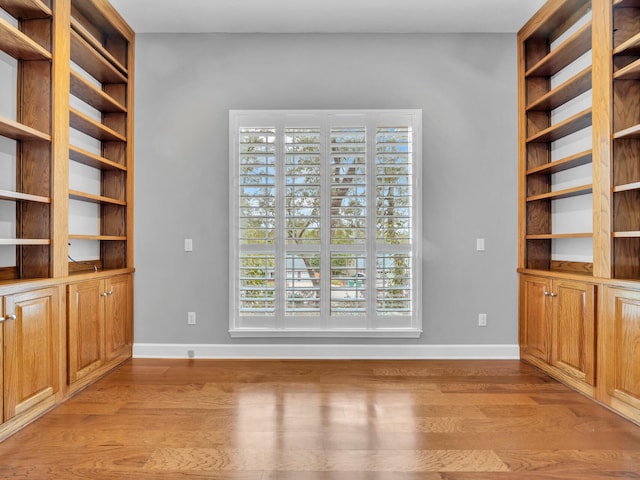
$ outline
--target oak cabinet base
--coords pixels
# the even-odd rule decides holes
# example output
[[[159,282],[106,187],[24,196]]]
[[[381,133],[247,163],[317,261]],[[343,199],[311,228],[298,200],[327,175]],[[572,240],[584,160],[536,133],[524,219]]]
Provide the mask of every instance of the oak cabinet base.
[[[523,275],[520,279],[520,336],[521,358],[537,366],[556,378],[570,385],[574,388],[588,395],[594,395],[595,377],[595,327],[596,305],[596,285],[588,282]]]
[[[601,333],[603,346],[601,353],[601,364],[600,373],[604,382],[600,391],[603,402],[628,417],[640,423],[640,291],[630,290],[614,287],[605,289],[606,314],[602,323]]]
[[[130,275],[120,275],[115,277],[98,280],[92,280],[67,285],[68,331],[68,374],[69,388],[72,393],[84,387],[132,355],[132,283]]]

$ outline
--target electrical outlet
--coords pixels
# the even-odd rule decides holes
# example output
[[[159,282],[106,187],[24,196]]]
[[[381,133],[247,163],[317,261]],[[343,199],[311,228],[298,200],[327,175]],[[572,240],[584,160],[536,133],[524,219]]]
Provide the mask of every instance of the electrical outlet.
[[[478,317],[478,325],[482,327],[486,327],[487,325],[487,314],[485,313],[480,313]]]
[[[196,323],[196,313],[194,312],[188,312],[188,316],[187,321],[188,325],[195,325]]]

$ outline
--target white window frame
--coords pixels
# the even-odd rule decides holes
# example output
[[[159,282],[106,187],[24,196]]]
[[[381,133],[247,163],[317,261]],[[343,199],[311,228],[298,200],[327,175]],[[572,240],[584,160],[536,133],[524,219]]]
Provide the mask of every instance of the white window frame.
[[[422,196],[421,192],[422,172],[422,109],[402,109],[398,110],[229,110],[230,140],[230,315],[229,332],[232,337],[349,337],[418,338],[422,332]],[[284,263],[287,253],[306,250],[298,245],[284,245],[284,234],[280,234],[273,247],[263,246],[252,247],[251,252],[275,251],[276,262],[275,273],[275,315],[240,315],[240,254],[246,251],[240,241],[240,128],[276,128],[276,182],[284,180],[284,167],[279,159],[284,157],[284,128],[308,128],[317,127],[321,128],[322,182],[322,228],[328,231],[328,170],[329,132],[332,127],[346,128],[352,126],[366,126],[367,204],[367,220],[368,236],[364,243],[355,250],[363,251],[369,266],[368,272],[376,272],[377,254],[407,252],[411,260],[411,313],[406,315],[377,315],[376,310],[376,282],[368,282],[366,288],[367,309],[365,315],[331,316],[326,304],[331,302],[331,287],[328,279],[321,278],[321,297],[329,297],[318,316],[284,315],[286,277]],[[407,246],[381,245],[376,239],[375,214],[376,128],[381,127],[402,127],[411,127],[412,142],[411,165],[411,240]],[[327,245],[328,233],[321,233],[321,271],[328,272],[331,247]],[[276,213],[276,235],[284,231],[282,213]],[[282,211],[282,199],[276,198],[278,212]],[[284,187],[277,185],[276,192]]]

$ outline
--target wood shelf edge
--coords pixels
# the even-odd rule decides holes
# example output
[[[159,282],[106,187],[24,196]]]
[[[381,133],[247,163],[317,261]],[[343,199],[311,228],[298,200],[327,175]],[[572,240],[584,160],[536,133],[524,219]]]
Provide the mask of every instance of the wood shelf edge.
[[[70,78],[70,84],[71,94],[100,111],[104,113],[127,113],[127,108],[103,91],[98,89],[77,72],[71,69]]]
[[[50,245],[52,240],[48,239],[23,239],[25,238],[17,239],[10,239],[0,238],[0,245],[18,246],[21,245],[25,246],[34,245]]]
[[[587,164],[592,161],[592,150],[589,150],[555,161],[536,167],[530,169],[526,171],[526,175],[532,175],[546,173],[554,173],[566,170]]]
[[[592,109],[588,108],[570,117],[527,138],[525,143],[545,143],[559,139],[581,130],[591,125],[592,121]]]
[[[126,206],[128,202],[124,201],[98,195],[95,195],[75,190],[69,190],[69,198],[71,199],[93,203]]]
[[[626,51],[631,49],[640,47],[640,32],[628,39],[613,50],[613,55],[624,55]]]
[[[591,38],[592,22],[589,22],[578,30],[559,46],[547,54],[547,55],[525,72],[525,78],[531,77],[552,75],[558,72],[585,53],[591,48]]]
[[[79,34],[75,30],[71,29],[71,58],[76,63],[84,70],[102,83],[119,83],[126,84],[128,81],[127,77],[101,55]]]
[[[0,115],[0,135],[16,140],[25,141],[40,141],[51,142],[51,137],[50,135],[18,122],[9,119]]]
[[[38,203],[50,204],[52,200],[48,197],[17,192],[5,190],[0,190],[0,199],[6,200],[27,201]]]
[[[71,28],[84,39],[97,53],[101,55],[124,75],[128,76],[128,69],[118,61],[91,33],[87,31],[85,27],[75,18],[71,17]]]
[[[613,73],[613,80],[631,80],[640,79],[640,59],[634,61],[626,66],[618,70]]]
[[[52,54],[8,22],[0,17],[0,37],[2,37],[2,42],[0,42],[0,49],[17,60],[46,60],[51,61]]]
[[[118,141],[126,143],[126,137],[99,122],[92,119],[74,108],[69,108],[70,118],[70,126],[90,136],[99,140],[110,141]]]
[[[70,240],[79,240],[102,241],[126,241],[128,237],[124,236],[120,236],[98,235],[92,235],[74,234],[70,234],[69,237]]]
[[[640,238],[640,231],[616,231],[611,234],[615,238]]]
[[[612,190],[615,193],[617,193],[629,191],[640,190],[640,182],[635,182],[631,183],[625,184],[622,185],[614,186]]]
[[[589,232],[583,233],[577,233],[555,234],[536,234],[526,235],[526,240],[545,240],[562,239],[585,238],[589,238],[593,237],[593,233]]]
[[[546,193],[542,194],[534,195],[527,197],[526,200],[528,202],[543,200],[552,200],[559,199],[568,198],[576,196],[585,195],[592,193],[593,185],[591,184],[584,185],[570,188]]]
[[[70,159],[79,163],[102,170],[116,170],[127,171],[127,167],[100,156],[87,151],[73,145],[69,145],[69,153]]]
[[[590,89],[592,84],[592,67],[589,66],[562,84],[547,93],[535,101],[530,103],[526,108],[527,112],[532,111],[551,110],[560,106]]]
[[[613,139],[636,138],[640,138],[640,124],[635,125],[622,130],[613,133]]]
[[[5,0],[3,4],[2,8],[15,18],[24,20],[48,18],[52,16],[52,12],[50,8],[40,0]]]

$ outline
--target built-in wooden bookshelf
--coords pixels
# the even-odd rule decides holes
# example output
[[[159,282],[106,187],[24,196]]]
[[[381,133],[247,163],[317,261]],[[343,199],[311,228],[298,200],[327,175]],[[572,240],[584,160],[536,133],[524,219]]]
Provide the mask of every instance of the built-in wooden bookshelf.
[[[118,26],[105,21],[105,17],[96,9],[87,8],[85,2],[72,0],[70,48],[71,59],[79,68],[72,67],[70,71],[70,94],[82,105],[81,109],[71,107],[69,111],[69,120],[71,128],[98,141],[100,146],[97,150],[89,151],[72,143],[69,148],[69,160],[95,170],[100,178],[100,192],[85,192],[72,189],[69,194],[69,200],[98,204],[100,219],[100,231],[90,235],[71,232],[69,238],[73,246],[73,240],[84,240],[98,243],[103,268],[122,268],[132,264],[131,219],[133,213],[131,201],[132,192],[130,180],[133,150],[132,145],[132,117],[129,112],[133,97],[131,78],[133,54],[132,38]],[[97,111],[98,116],[90,114],[92,110]]]
[[[640,2],[623,1],[616,4],[613,10],[613,114],[612,177],[613,213],[613,275],[617,278],[640,280],[640,110],[638,106],[640,102]]]
[[[131,112],[133,85],[134,34],[107,2],[100,0],[60,0],[54,4],[47,0],[0,0],[0,7],[15,21],[0,17],[0,49],[15,59],[17,65],[18,103],[15,118],[0,117],[0,135],[16,141],[16,191],[0,190],[0,202],[15,204],[16,234],[1,240],[2,245],[16,245],[16,266],[0,266],[14,269],[11,278],[28,279],[66,276],[69,272],[67,259],[69,242],[77,232],[66,231],[69,201],[98,204],[101,230],[90,237],[97,243],[97,256],[109,258],[108,262],[100,261],[104,268],[115,269],[133,267],[133,181],[133,118]],[[73,163],[94,169],[100,178],[101,190],[84,192],[64,179]],[[91,149],[84,144],[74,145],[73,130],[97,141]]]
[[[0,209],[16,232],[4,229],[0,238],[0,346],[0,440],[16,431],[132,356],[133,195],[133,80],[134,33],[106,0],[0,0],[0,49],[10,57],[3,65],[0,82],[16,90],[3,98],[3,114],[0,118],[0,137],[16,153],[3,151],[0,175]],[[97,232],[70,229],[72,201],[95,213],[88,223],[100,226]],[[69,255],[77,241],[94,245],[93,254],[77,261]],[[6,104],[12,96],[15,100],[15,113],[7,111]]]
[[[549,0],[519,33],[519,165],[520,187],[519,201],[520,345],[521,358],[539,367],[555,377],[640,423],[640,370],[637,353],[640,342],[640,169],[640,0]],[[559,158],[553,158],[553,143],[591,124],[591,148]],[[587,199],[593,225],[590,231],[580,231],[569,208],[554,218],[555,202],[574,197]],[[587,242],[594,248],[591,262],[554,257],[553,242],[572,242],[579,247]],[[555,110],[590,90],[592,107],[556,119]],[[590,49],[591,66],[585,67],[581,62]],[[585,169],[590,164],[591,184],[584,182]],[[561,186],[553,185],[554,174],[563,174]],[[573,68],[572,75],[563,75],[562,68]],[[555,85],[553,75],[567,79]],[[575,250],[565,248],[560,251],[571,256]],[[591,20],[584,23],[588,11]],[[583,21],[575,28],[570,25]]]
[[[594,188],[590,183],[558,189],[554,184],[554,175],[591,164],[593,160],[593,150],[571,153],[563,158],[555,158],[553,152],[554,144],[591,126],[593,113],[591,105],[556,122],[553,113],[592,89],[592,65],[581,68],[566,80],[555,86],[553,77],[561,74],[582,56],[591,50],[592,36],[592,21],[583,19],[590,8],[590,1],[573,1],[569,2],[551,2],[545,7],[551,12],[546,22],[532,25],[520,35],[520,116],[521,196],[520,251],[521,267],[547,271],[553,269],[554,264],[552,254],[554,242],[577,238],[587,238],[593,236],[591,231],[582,231],[555,233],[553,222],[554,202],[573,197],[592,194]],[[583,273],[592,269],[577,264],[576,269]]]

